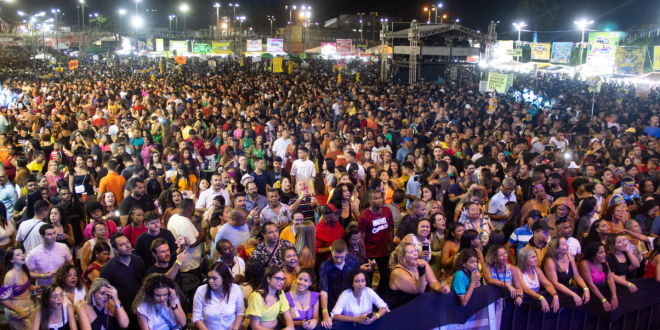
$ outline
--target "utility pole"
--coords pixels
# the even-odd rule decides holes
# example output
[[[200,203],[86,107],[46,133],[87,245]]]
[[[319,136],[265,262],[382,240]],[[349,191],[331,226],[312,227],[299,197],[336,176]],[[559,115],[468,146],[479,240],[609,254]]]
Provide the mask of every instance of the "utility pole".
[[[292,50],[292,28],[294,23],[292,19],[292,10],[294,10],[296,9],[296,5],[292,5],[294,6],[285,6],[285,9],[289,9],[290,13],[289,30],[289,53],[293,53]]]
[[[215,3],[214,7],[216,8],[216,29],[220,29],[219,13],[219,9],[221,5],[219,3]],[[212,38],[213,40],[215,35],[214,31],[216,30],[212,29]]]
[[[84,20],[85,16],[84,12],[85,2],[84,0],[79,0],[81,4],[82,10],[82,25],[83,29],[82,34],[82,39],[81,46],[79,47],[80,53],[82,54],[83,60],[84,58],[85,50],[84,46],[85,36],[85,25]]]
[[[360,16],[359,24],[360,22],[360,30],[361,36],[360,41],[361,43],[364,42],[363,35],[363,15],[364,17],[365,13],[358,13],[356,14]],[[374,28],[373,26],[372,28]]]

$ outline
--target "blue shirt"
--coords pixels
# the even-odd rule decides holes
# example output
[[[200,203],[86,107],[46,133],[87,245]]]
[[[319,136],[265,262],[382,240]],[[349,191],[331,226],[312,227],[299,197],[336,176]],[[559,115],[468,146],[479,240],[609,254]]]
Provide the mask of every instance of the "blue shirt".
[[[251,211],[256,208],[258,211],[258,213],[260,213],[262,209],[266,207],[268,205],[268,201],[267,198],[261,195],[257,195],[257,198],[255,202],[253,202],[248,198],[246,198],[246,209],[247,211]]]
[[[660,127],[657,127],[655,128],[651,126],[647,126],[644,131],[645,132],[649,135],[655,136],[656,138],[660,138]]]
[[[406,185],[406,190],[408,195],[415,195],[418,199],[420,196],[420,188],[419,181],[415,181],[415,177],[413,176],[411,177],[410,177]],[[412,206],[411,207],[412,202],[408,199],[406,208],[411,208]]]
[[[351,287],[351,280],[347,278],[349,273],[360,266],[355,255],[347,252],[343,268],[339,269],[334,263],[333,259],[329,258],[322,263],[319,269],[320,278],[319,279],[319,291],[325,291],[328,295],[328,310],[331,310],[334,306],[342,292]]]
[[[404,162],[406,157],[412,150],[409,150],[404,147],[401,147],[397,152],[396,158],[399,162],[403,163]]]
[[[520,253],[519,252],[533,236],[533,232],[531,230],[528,225],[524,225],[515,229],[514,230],[509,239],[508,242],[517,247],[516,254]]]
[[[3,186],[0,187],[0,202],[2,202],[7,210],[6,219],[10,219],[13,212],[14,206],[18,197],[15,188],[9,182]]]
[[[462,270],[458,270],[454,275],[452,279],[451,288],[459,296],[465,295],[471,283],[471,275],[469,278],[466,274],[466,271]]]

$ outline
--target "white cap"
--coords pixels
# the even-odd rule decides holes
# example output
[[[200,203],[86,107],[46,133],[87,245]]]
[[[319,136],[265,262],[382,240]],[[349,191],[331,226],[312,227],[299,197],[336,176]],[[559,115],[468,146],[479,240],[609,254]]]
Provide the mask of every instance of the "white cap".
[[[241,179],[241,184],[244,184],[244,181],[248,179],[252,180],[252,179],[251,175],[247,174],[245,174]]]
[[[579,166],[574,162],[576,161],[572,161],[570,165],[569,164],[568,169],[579,169]]]

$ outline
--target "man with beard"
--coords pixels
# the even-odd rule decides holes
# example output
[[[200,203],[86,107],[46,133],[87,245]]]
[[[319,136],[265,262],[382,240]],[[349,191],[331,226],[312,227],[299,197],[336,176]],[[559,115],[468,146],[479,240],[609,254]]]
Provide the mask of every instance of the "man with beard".
[[[177,250],[177,244],[175,238],[169,230],[165,228],[161,228],[161,221],[160,216],[154,211],[144,213],[144,223],[147,228],[147,232],[143,233],[137,238],[135,246],[134,253],[142,258],[146,265],[152,265],[156,263],[156,259],[151,253],[151,244],[158,239],[164,239],[168,244],[171,252]],[[174,264],[174,259],[169,262]]]
[[[282,248],[293,246],[293,244],[288,241],[279,238],[279,231],[277,225],[272,222],[265,222],[262,226],[262,230],[265,240],[256,247],[252,253],[251,258],[258,260],[267,268],[274,265],[284,269],[285,265],[280,257]]]
[[[99,277],[107,280],[117,291],[121,306],[126,306],[125,310],[129,318],[129,325],[127,329],[136,330],[140,329],[137,316],[128,306],[132,306],[136,294],[140,289],[146,274],[146,268],[143,260],[138,256],[132,254],[132,247],[129,239],[123,233],[116,233],[113,237],[111,241],[112,248],[116,250],[116,256],[108,261],[101,269]]]
[[[268,201],[266,197],[258,194],[258,189],[256,183],[251,181],[246,184],[246,190],[247,194],[246,205],[245,209],[248,211],[257,210],[259,215],[263,209],[268,205]]]
[[[362,212],[358,219],[358,225],[360,232],[360,237],[368,258],[375,259],[380,275],[380,279],[378,287],[378,291],[382,296],[389,284],[390,270],[388,266],[389,256],[389,251],[394,251],[393,239],[394,235],[394,229],[392,213],[389,208],[383,208],[383,194],[378,190],[370,190],[367,195],[370,207]]]
[[[163,274],[178,284],[180,288],[183,288],[182,278],[180,268],[186,261],[188,254],[184,248],[182,252],[178,252],[175,263],[171,263],[171,251],[168,243],[165,239],[159,238],[153,241],[150,247],[151,254],[156,260],[155,264],[146,269],[146,276],[156,273],[159,274]]]
[[[207,211],[207,209],[211,208],[213,203],[214,198],[219,195],[223,197],[226,202],[230,201],[229,197],[229,193],[223,189],[223,179],[222,175],[218,173],[213,173],[211,180],[211,188],[206,190],[201,193],[198,200],[196,204],[196,212],[203,213]]]
[[[144,212],[152,211],[156,210],[153,202],[153,198],[149,195],[145,193],[145,188],[144,181],[140,178],[134,178],[130,182],[129,188],[131,191],[130,195],[123,199],[119,207],[120,217],[121,223],[123,224],[127,223],[129,210],[134,206],[140,206]]]
[[[269,221],[275,223],[278,227],[281,230],[290,224],[292,216],[291,210],[289,206],[280,202],[279,190],[275,189],[270,189],[268,192],[268,196],[269,204],[261,210],[259,218],[265,222]]]

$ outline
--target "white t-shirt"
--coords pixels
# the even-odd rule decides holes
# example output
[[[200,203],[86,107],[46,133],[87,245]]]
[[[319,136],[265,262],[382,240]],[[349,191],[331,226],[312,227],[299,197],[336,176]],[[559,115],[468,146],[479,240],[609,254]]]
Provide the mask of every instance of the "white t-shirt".
[[[283,161],[282,164],[283,168],[284,168],[286,156],[286,150],[289,144],[291,144],[291,143],[290,139],[284,140],[281,137],[274,142],[272,150],[275,152],[275,155],[281,157]]]
[[[315,177],[316,173],[316,168],[315,163],[308,159],[304,161],[298,159],[293,162],[290,174],[296,177],[296,181],[304,180],[303,181],[309,182]]]
[[[156,312],[155,307],[149,307],[147,303],[144,303],[137,308],[137,312],[141,314],[147,318],[148,323],[150,330],[171,330],[170,325],[178,325],[172,309],[164,305],[163,304],[160,310],[160,313]],[[180,305],[177,297],[175,304]]]
[[[171,231],[175,239],[175,240],[182,236],[188,239],[191,245],[197,240],[199,233],[193,224],[188,218],[175,214],[170,219],[168,223],[167,229]],[[203,244],[200,244],[195,247],[188,248],[187,251],[189,256],[181,266],[180,271],[185,272],[189,271],[189,270],[198,268],[201,264],[202,254],[202,248]]]
[[[42,238],[39,232],[40,227],[46,223],[38,219],[31,219],[23,222],[20,226],[16,236],[16,241],[22,241],[25,249],[25,253],[26,255],[36,247],[42,244],[43,242]]]
[[[554,143],[557,148],[562,150],[563,151],[567,144],[567,142],[566,141],[562,142],[556,139],[556,137],[553,137],[549,140],[553,143]]]
[[[567,243],[569,247],[569,251],[574,258],[577,254],[581,254],[581,246],[578,240],[573,237],[571,237],[567,239]]]

